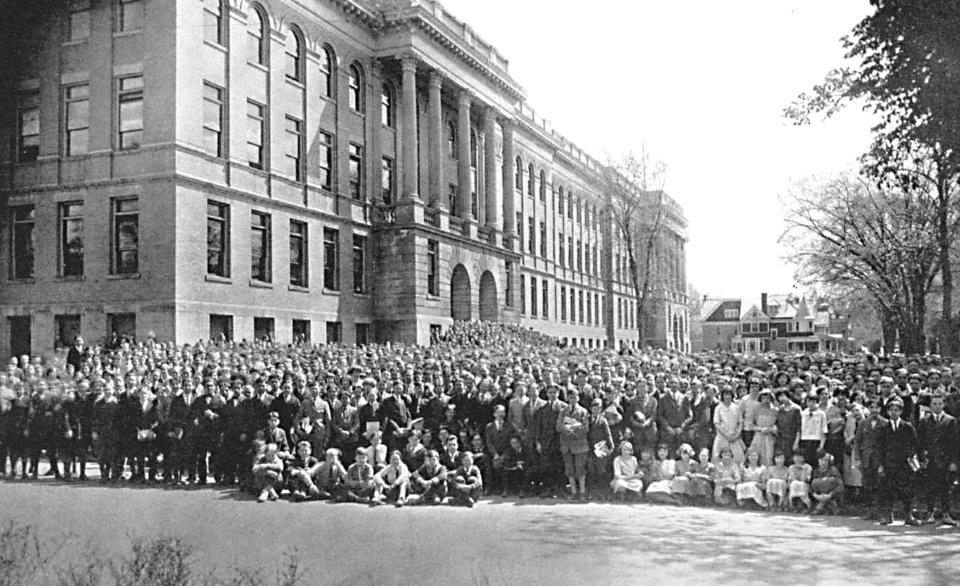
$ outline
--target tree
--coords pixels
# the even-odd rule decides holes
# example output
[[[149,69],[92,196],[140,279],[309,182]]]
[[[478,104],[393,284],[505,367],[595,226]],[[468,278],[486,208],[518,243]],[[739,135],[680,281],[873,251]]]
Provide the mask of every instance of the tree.
[[[935,187],[938,208],[935,229],[939,248],[942,292],[940,343],[942,350],[955,355],[958,351],[957,324],[952,310],[953,278],[950,262],[950,244],[953,239],[949,218],[960,172],[960,95],[957,88],[960,83],[960,3],[955,0],[870,0],[875,10],[860,22],[843,41],[848,57],[859,61],[859,66],[836,69],[828,73],[824,82],[798,98],[784,113],[797,124],[809,123],[812,114],[832,115],[850,103],[861,102],[878,116],[872,151],[866,161],[866,169],[879,177],[886,175],[908,154],[920,150],[936,169],[927,178]]]
[[[603,179],[614,240],[620,239],[627,262],[627,273],[634,293],[638,343],[642,346],[648,341],[651,317],[652,294],[657,286],[656,264],[658,247],[667,218],[667,197],[663,190],[666,174],[666,165],[661,162],[652,162],[644,150],[640,157],[628,153],[621,161],[611,161],[604,167]]]
[[[905,354],[921,353],[926,349],[925,328],[927,296],[940,270],[939,248],[934,229],[937,221],[937,202],[928,185],[920,183],[907,190],[905,184],[890,182],[875,184],[862,177],[840,176],[823,181],[808,180],[797,185],[787,198],[787,227],[782,238],[791,250],[799,280],[808,283],[822,282],[829,286],[859,288],[867,291],[873,297],[884,332],[885,344],[891,350],[894,330],[899,333],[900,348]]]

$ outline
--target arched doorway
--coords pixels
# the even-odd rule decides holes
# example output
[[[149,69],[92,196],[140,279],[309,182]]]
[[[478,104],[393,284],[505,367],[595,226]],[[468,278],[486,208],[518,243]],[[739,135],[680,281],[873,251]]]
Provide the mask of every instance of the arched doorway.
[[[480,321],[489,321],[494,322],[499,321],[499,314],[497,300],[497,288],[495,279],[492,273],[488,270],[483,273],[480,280],[479,293],[480,297],[479,312]]]
[[[467,270],[462,264],[458,264],[453,271],[451,279],[451,316],[454,320],[463,321],[472,319],[471,312],[471,292],[470,278]]]

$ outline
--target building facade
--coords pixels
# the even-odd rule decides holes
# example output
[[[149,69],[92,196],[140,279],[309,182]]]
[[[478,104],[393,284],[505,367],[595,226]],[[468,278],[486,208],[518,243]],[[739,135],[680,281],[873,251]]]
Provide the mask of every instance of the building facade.
[[[529,107],[503,56],[433,0],[72,0],[63,11],[50,13],[41,46],[16,80],[15,107],[0,114],[0,184],[3,214],[0,262],[6,281],[0,293],[0,354],[41,353],[82,333],[90,341],[117,334],[189,342],[213,338],[358,343],[381,341],[428,343],[432,334],[458,319],[494,320],[534,327],[579,346],[636,345],[635,305],[618,263],[622,255],[610,233],[599,163],[554,130]],[[685,350],[685,219],[671,200],[673,223],[658,256],[671,277],[658,291],[657,344]]]

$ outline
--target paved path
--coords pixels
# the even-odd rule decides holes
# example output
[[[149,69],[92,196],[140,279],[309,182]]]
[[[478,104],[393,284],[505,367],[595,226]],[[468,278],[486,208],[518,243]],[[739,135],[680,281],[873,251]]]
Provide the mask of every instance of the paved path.
[[[887,528],[853,519],[772,515],[762,513],[649,505],[548,503],[544,501],[483,501],[473,509],[368,507],[348,504],[278,502],[260,504],[232,490],[207,489],[187,490],[68,484],[42,480],[35,482],[0,482],[0,523],[12,519],[35,525],[43,538],[71,535],[106,552],[127,552],[130,536],[170,535],[184,538],[197,548],[200,562],[222,568],[241,566],[261,569],[269,577],[281,565],[283,549],[297,546],[307,571],[306,584],[436,584],[466,586],[485,584],[732,584],[736,583],[871,584],[956,584],[960,573],[960,531],[895,525]]]

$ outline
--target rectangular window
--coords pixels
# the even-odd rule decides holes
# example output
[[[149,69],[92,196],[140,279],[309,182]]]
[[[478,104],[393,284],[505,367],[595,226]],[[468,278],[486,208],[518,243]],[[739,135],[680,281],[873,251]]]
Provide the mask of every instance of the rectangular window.
[[[77,277],[83,275],[84,264],[83,206],[83,202],[60,203],[59,210],[59,225],[60,275],[67,277]]]
[[[549,283],[545,278],[542,282],[541,291],[541,316],[545,318],[549,318]]]
[[[17,159],[19,163],[24,163],[36,161],[39,153],[40,131],[39,107],[33,106],[32,107],[24,106],[19,109],[18,114],[18,146]]]
[[[253,211],[251,215],[251,279],[263,282],[271,282],[272,278],[271,271],[271,218],[269,214]]]
[[[34,277],[35,241],[35,209],[33,205],[14,207],[10,209],[12,243],[11,248],[10,270],[12,279],[29,279]]]
[[[261,341],[272,342],[274,339],[274,318],[262,317],[254,317],[254,341]]]
[[[77,337],[81,336],[81,316],[78,314],[68,314],[64,315],[55,315],[55,334],[54,347],[66,347],[73,344]]]
[[[205,41],[218,45],[222,45],[222,24],[220,0],[203,0],[203,6],[204,10],[203,17],[203,37]]]
[[[296,344],[310,344],[311,340],[311,324],[310,320],[302,320],[294,319],[292,322],[292,341]]]
[[[367,237],[360,235],[353,235],[353,291],[357,294],[367,294],[366,266],[365,257],[367,241]]]
[[[301,165],[302,155],[302,122],[294,118],[286,116],[285,133],[285,143],[284,147],[286,166],[285,173],[296,181],[302,181],[302,175]]]
[[[143,125],[143,76],[133,76],[119,79],[118,104],[119,135],[118,140],[120,150],[139,149],[142,143]]]
[[[209,320],[209,329],[210,339],[215,342],[220,341],[232,341],[233,337],[233,315],[223,315],[211,314]]]
[[[537,278],[530,276],[530,313],[531,317],[536,317],[538,312],[538,301]]]
[[[724,319],[738,319],[739,313],[737,309],[724,309]]]
[[[448,189],[448,211],[452,214],[450,215],[455,215],[457,210],[458,188],[458,185],[454,184],[449,184]]]
[[[205,81],[204,85],[203,104],[203,146],[206,153],[215,157],[222,157],[222,132],[223,110],[223,90],[215,85]]]
[[[342,322],[326,322],[326,343],[331,344],[337,344],[342,342]]]
[[[229,277],[228,247],[229,237],[229,206],[222,204],[208,201],[207,208],[207,273],[224,277]]]
[[[602,313],[601,308],[601,301],[598,293],[594,293],[594,304],[595,316],[594,323],[597,325],[602,325],[601,317]]]
[[[349,165],[350,187],[350,194],[353,199],[358,200],[362,200],[362,171],[363,163],[362,154],[363,148],[359,145],[352,143],[349,146]]]
[[[578,313],[579,317],[578,322],[583,325],[585,316],[584,311],[584,292],[579,290],[578,295]]]
[[[568,265],[571,270],[575,267],[574,261],[575,253],[574,244],[574,240],[572,236],[568,237]]]
[[[125,32],[141,30],[143,26],[143,4],[141,0],[119,0],[118,13],[118,28],[119,32]]]
[[[570,323],[576,323],[576,295],[575,290],[571,287],[569,292],[570,300]]]
[[[385,85],[382,89],[381,94],[381,121],[382,125],[391,128],[394,126],[394,116],[392,102],[392,97],[393,95],[389,87]]]
[[[577,240],[576,254],[577,256],[577,272],[583,272],[583,251],[582,242],[579,240]]]
[[[525,276],[521,274],[520,279],[520,304],[521,314],[526,314],[526,303],[525,280]]]
[[[113,274],[136,274],[139,270],[139,210],[137,198],[112,199],[113,228],[112,233],[112,268]]]
[[[513,307],[513,290],[512,285],[514,268],[513,267],[513,262],[507,261],[505,264],[506,273],[505,288],[505,303],[507,307]]]
[[[247,106],[247,157],[248,165],[252,168],[260,170],[264,170],[264,148],[265,126],[265,106],[252,101],[248,101]]]
[[[586,295],[586,321],[587,325],[592,325],[593,312],[592,309],[592,295],[588,292]]]
[[[540,232],[539,230],[540,240],[540,256],[547,259],[547,231],[545,222],[540,222],[539,224]]]
[[[561,267],[565,267],[566,263],[566,259],[565,252],[566,251],[565,244],[565,239],[562,233],[558,235],[557,241],[559,248],[558,261]]]
[[[439,243],[435,240],[428,240],[427,245],[427,254],[428,258],[427,275],[428,294],[432,296],[439,296]]]
[[[291,285],[302,287],[308,287],[307,236],[307,226],[306,222],[294,220],[290,220],[289,235],[289,259],[290,281]]]
[[[394,162],[392,158],[388,157],[382,157],[381,182],[381,196],[384,203],[388,205],[392,204],[394,189]]]
[[[69,15],[67,39],[71,42],[81,41],[89,38],[90,34],[90,12],[89,8],[78,8],[70,11]]]
[[[524,238],[524,232],[523,217],[521,212],[517,212],[515,224],[517,233],[518,250],[522,252],[523,248]]]
[[[67,87],[65,91],[66,121],[66,156],[72,156],[82,155],[88,152],[89,144],[89,85],[84,84]]]
[[[319,157],[318,178],[321,188],[328,190],[332,190],[332,183],[333,155],[334,151],[333,144],[333,135],[321,130],[318,134],[318,145]]]
[[[562,321],[566,321],[567,317],[567,309],[566,290],[566,286],[561,286],[559,290],[560,319]]]
[[[536,254],[536,243],[535,220],[533,217],[528,217],[528,250],[529,254],[534,255]]]
[[[339,230],[330,228],[324,228],[323,233],[324,255],[324,288],[333,291],[339,291]]]
[[[361,323],[357,323],[355,326],[355,344],[359,346],[365,345],[369,343],[369,334],[370,324]]]

